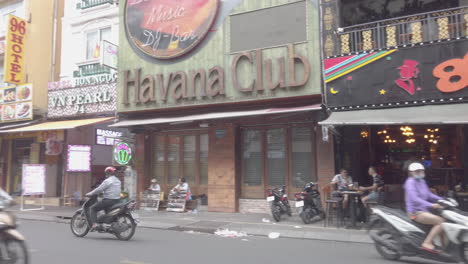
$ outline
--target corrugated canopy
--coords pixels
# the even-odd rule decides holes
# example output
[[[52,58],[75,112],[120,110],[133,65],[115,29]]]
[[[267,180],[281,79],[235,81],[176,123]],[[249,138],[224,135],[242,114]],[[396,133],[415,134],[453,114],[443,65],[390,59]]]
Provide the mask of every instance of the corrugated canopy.
[[[318,123],[324,125],[389,125],[393,124],[397,125],[404,124],[468,124],[468,104],[446,104],[444,105],[431,105],[412,107],[406,107],[387,109],[375,109],[361,110],[337,112],[333,112],[328,119]]]
[[[0,131],[0,133],[10,133],[33,132],[37,131],[58,130],[64,130],[89,125],[105,122],[114,119],[114,117],[105,117],[107,118],[102,118],[84,119],[76,120],[56,121],[52,121],[19,128],[12,129]]]
[[[207,120],[227,118],[243,117],[248,116],[262,115],[277,114],[309,111],[316,110],[320,110],[321,106],[319,104],[306,106],[286,108],[272,108],[259,110],[245,111],[227,112],[205,113],[207,114],[190,115],[178,117],[152,118],[148,119],[126,120],[110,125],[110,127],[124,127],[140,125],[162,124],[167,123],[189,122],[192,121]]]

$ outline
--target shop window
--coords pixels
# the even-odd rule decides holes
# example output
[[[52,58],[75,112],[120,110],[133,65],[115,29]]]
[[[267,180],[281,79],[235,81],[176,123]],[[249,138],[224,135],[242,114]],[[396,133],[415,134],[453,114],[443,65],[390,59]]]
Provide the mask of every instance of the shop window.
[[[164,172],[165,163],[166,161],[164,148],[165,150],[165,137],[163,136],[156,136],[155,161],[155,171],[154,169],[155,174],[154,176],[158,181],[161,185],[165,183]]]
[[[260,186],[262,183],[262,178],[264,173],[263,168],[262,136],[261,131],[257,130],[246,130],[243,134],[243,168],[244,184],[248,186]]]
[[[280,186],[285,184],[286,170],[286,165],[287,159],[286,155],[285,134],[285,129],[280,128],[278,129],[271,129],[267,131],[267,155],[268,177],[268,184],[274,186]]]
[[[208,134],[204,134],[200,135],[200,184],[204,185],[208,184],[208,149],[209,139]]]
[[[292,171],[293,183],[295,187],[299,188],[303,187],[306,183],[316,179],[315,175],[313,171],[313,155],[312,151],[313,147],[312,140],[312,133],[311,128],[292,128],[291,137],[292,145],[291,149],[292,153]]]
[[[195,184],[196,173],[197,169],[196,162],[196,137],[192,135],[190,136],[185,136],[184,139],[184,154],[183,152],[184,160],[184,165],[183,163],[184,171],[183,176],[184,176],[187,182],[191,185]]]
[[[94,31],[88,32],[86,35],[86,59],[89,60],[96,59],[100,57],[100,49],[101,41],[105,40],[110,41],[111,39],[111,29],[112,28],[109,27],[101,29]]]
[[[168,151],[168,176],[169,184],[173,184],[174,185],[178,183],[178,179],[180,178],[180,144],[181,142],[180,137],[176,136],[169,136]]]

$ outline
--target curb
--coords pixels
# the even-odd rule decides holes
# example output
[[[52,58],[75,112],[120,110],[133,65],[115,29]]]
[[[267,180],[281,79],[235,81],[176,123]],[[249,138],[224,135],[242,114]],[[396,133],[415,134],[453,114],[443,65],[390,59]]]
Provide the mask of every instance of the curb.
[[[178,232],[189,232],[191,231],[201,233],[214,235],[217,230],[221,228],[221,230],[223,225],[230,224],[227,222],[219,222],[220,227],[213,228],[213,227],[198,226],[193,224],[186,225],[182,225],[167,227],[160,227],[149,224],[144,224],[140,219],[139,228],[160,230]],[[281,234],[280,237],[281,238],[304,240],[322,241],[326,241],[344,243],[371,244],[373,243],[372,240],[364,241],[360,240],[346,239],[319,237],[315,237],[293,236],[285,234]],[[65,216],[58,216],[26,215],[16,214],[18,219],[32,221],[49,222],[63,224],[69,224],[71,217]],[[256,232],[246,232],[249,236],[260,237],[268,237],[268,234]]]

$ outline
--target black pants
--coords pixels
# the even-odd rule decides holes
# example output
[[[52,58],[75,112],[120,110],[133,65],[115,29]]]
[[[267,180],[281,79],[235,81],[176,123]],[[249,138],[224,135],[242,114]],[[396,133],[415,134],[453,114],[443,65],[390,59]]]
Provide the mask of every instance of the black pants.
[[[97,222],[97,212],[104,210],[114,205],[119,202],[119,199],[104,199],[90,207],[90,215],[91,225]]]

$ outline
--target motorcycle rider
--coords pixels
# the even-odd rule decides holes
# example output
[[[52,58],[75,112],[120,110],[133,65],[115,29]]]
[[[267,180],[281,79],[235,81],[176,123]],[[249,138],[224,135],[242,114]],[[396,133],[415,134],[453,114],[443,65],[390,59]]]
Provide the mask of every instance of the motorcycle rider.
[[[429,188],[425,180],[425,167],[420,163],[415,162],[410,164],[408,167],[409,176],[404,185],[405,192],[406,208],[408,214],[412,220],[422,224],[433,226],[431,230],[422,244],[420,248],[433,253],[440,253],[435,248],[433,241],[436,236],[443,236],[443,230],[441,224],[445,221],[442,217],[435,215],[430,212],[430,209],[442,209],[442,206],[436,203],[437,201],[442,199],[442,198],[432,193]]]
[[[99,202],[96,203],[90,207],[90,218],[92,229],[96,229],[97,225],[97,212],[104,210],[114,205],[119,202],[121,190],[121,182],[116,176],[117,171],[115,167],[108,167],[104,170],[106,179],[95,189],[87,194],[88,197],[102,193],[103,193],[103,199]]]

